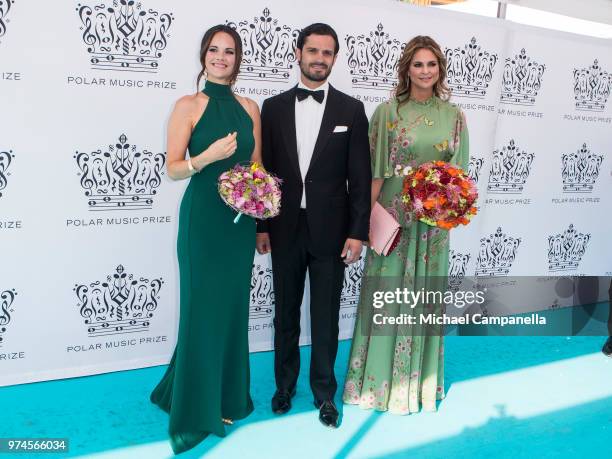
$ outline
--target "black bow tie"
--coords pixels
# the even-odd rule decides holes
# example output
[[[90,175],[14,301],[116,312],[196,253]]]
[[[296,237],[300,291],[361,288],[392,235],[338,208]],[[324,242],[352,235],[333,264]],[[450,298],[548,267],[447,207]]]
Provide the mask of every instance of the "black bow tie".
[[[296,96],[298,101],[302,101],[311,95],[313,99],[319,103],[323,102],[325,94],[324,90],[319,90],[313,91],[298,87],[296,90]]]

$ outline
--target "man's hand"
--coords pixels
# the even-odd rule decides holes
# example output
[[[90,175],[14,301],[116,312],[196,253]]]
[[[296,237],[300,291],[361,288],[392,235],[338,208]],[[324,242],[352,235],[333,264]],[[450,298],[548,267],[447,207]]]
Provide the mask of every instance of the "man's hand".
[[[360,240],[348,238],[345,243],[342,251],[341,256],[344,260],[345,265],[351,264],[359,260],[362,250],[363,242]]]
[[[269,233],[256,233],[256,249],[259,254],[266,254],[271,252],[271,247],[270,242]]]

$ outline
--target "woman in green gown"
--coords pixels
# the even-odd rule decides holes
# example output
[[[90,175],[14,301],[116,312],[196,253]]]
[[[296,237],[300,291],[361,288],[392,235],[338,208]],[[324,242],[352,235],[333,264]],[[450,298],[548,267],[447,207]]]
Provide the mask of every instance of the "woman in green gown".
[[[222,202],[217,189],[217,180],[220,174],[240,161],[260,161],[260,121],[258,108],[254,101],[234,95],[231,85],[236,80],[242,56],[241,41],[234,29],[221,25],[209,29],[203,37],[200,53],[202,68],[197,82],[205,75],[206,83],[202,92],[179,99],[169,120],[167,161],[168,175],[174,179],[190,179],[180,206],[177,247],[180,277],[180,316],[177,344],[167,371],[151,395],[151,401],[170,414],[169,432],[171,444],[175,453],[183,452],[195,446],[210,433],[220,436],[226,435],[224,425],[245,417],[254,409],[249,391],[248,319],[249,294],[255,239],[255,221],[244,217],[234,224],[235,212]],[[187,149],[190,157],[185,159]]]
[[[412,219],[412,215],[406,212],[400,200],[403,178],[399,172],[407,166],[414,167],[432,160],[448,161],[466,170],[469,159],[468,134],[463,113],[457,106],[448,102],[449,91],[446,85],[446,60],[437,43],[429,37],[418,36],[407,43],[398,65],[398,84],[393,98],[377,107],[370,123],[370,140],[373,172],[372,205],[376,200],[402,225],[402,234],[398,245],[389,256],[379,256],[370,249],[367,256],[343,397],[345,403],[358,405],[362,408],[404,414],[425,410],[436,411],[436,401],[444,397],[443,333],[440,327],[424,325],[376,325],[372,320],[374,309],[372,299],[376,291],[393,291],[397,288],[417,291],[445,278],[448,273],[449,232]],[[414,315],[416,310],[402,304],[386,305],[386,316],[406,313]]]

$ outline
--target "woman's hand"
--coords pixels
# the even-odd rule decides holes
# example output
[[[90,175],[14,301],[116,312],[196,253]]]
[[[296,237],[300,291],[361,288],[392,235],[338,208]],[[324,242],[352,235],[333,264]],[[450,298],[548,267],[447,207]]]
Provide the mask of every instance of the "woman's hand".
[[[194,165],[196,168],[200,169],[199,165],[201,160],[205,158],[207,163],[209,164],[213,162],[228,158],[234,154],[237,148],[237,132],[233,132],[224,137],[217,140],[213,143],[202,153],[193,159]]]

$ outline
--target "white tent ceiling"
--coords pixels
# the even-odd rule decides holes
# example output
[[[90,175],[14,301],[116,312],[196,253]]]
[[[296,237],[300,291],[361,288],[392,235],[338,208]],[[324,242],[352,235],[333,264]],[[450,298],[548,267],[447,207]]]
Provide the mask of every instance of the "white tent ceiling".
[[[582,19],[608,24],[612,24],[612,0],[491,0],[494,1],[500,1],[504,3],[542,10]]]

